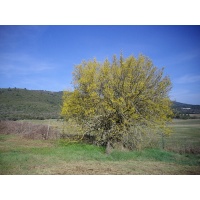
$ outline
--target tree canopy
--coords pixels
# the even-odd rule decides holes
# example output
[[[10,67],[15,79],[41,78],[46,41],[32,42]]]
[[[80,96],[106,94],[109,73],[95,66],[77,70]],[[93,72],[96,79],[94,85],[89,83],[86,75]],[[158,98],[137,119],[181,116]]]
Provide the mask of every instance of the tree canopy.
[[[143,136],[150,132],[152,132],[168,134],[169,131],[166,124],[171,118],[172,113],[171,106],[171,102],[168,96],[171,86],[170,78],[167,76],[163,77],[164,68],[158,69],[151,60],[143,55],[141,55],[137,58],[131,56],[125,59],[121,54],[119,59],[114,55],[111,63],[107,58],[102,64],[95,59],[88,62],[84,61],[79,65],[75,66],[75,69],[73,73],[74,92],[65,91],[63,97],[62,115],[66,120],[71,118],[75,120],[78,124],[82,125],[83,130],[87,133],[95,135],[97,143],[101,145],[113,145],[116,143],[122,143],[124,147],[133,148],[140,148],[140,144]]]

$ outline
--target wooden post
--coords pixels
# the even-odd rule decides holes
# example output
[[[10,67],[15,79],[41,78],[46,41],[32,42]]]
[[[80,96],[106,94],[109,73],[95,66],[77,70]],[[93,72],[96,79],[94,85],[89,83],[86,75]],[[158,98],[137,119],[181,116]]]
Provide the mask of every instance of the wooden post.
[[[48,139],[49,133],[50,121],[49,119],[49,121],[47,131],[46,139]]]
[[[166,148],[165,147],[164,135],[165,134],[161,133],[162,143],[162,149]]]

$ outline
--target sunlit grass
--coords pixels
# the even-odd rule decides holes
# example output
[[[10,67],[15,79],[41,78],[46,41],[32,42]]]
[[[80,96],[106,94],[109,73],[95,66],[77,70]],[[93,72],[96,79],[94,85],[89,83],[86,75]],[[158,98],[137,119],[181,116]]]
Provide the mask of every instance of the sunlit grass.
[[[188,155],[186,154],[182,155],[172,152],[168,152],[158,149],[148,149],[141,151],[119,151],[115,150],[109,155],[105,154],[105,150],[103,147],[99,147],[92,145],[76,143],[72,144],[56,141],[44,141],[28,140],[22,139],[18,136],[8,135],[1,135],[0,140],[0,174],[82,174],[86,174],[90,173],[97,174],[148,174],[149,169],[149,174],[153,173],[164,174],[164,173],[171,174],[175,173],[180,174],[185,173],[200,174],[199,164],[200,166],[200,160],[199,155]],[[155,170],[154,173],[152,168],[155,165],[163,170],[159,171]],[[175,168],[171,172],[168,165],[173,165]],[[148,169],[149,165],[151,168]]]
[[[200,174],[200,154],[189,154],[184,151],[181,153],[169,151],[169,147],[177,148],[177,149],[189,147],[194,148],[198,147],[200,143],[200,128],[199,124],[200,120],[175,120],[171,126],[173,130],[172,134],[169,138],[165,138],[165,150],[156,148],[150,149],[145,149],[141,151],[125,151],[113,150],[111,154],[107,155],[105,152],[105,148],[87,144],[79,143],[70,143],[65,140],[38,140],[26,139],[19,135],[4,135],[0,134],[0,174]],[[39,123],[39,122],[55,124],[59,125],[61,122],[54,120],[34,120],[33,123]]]

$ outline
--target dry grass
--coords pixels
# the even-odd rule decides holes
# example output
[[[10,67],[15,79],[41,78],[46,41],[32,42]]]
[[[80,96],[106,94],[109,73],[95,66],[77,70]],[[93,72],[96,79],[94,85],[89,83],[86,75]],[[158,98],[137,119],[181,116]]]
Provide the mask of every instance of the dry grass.
[[[52,165],[50,161],[45,159],[39,164],[33,163],[30,165],[25,167],[21,165],[15,165],[11,170],[7,170],[1,174],[18,174],[41,175],[200,175],[200,168],[197,166],[187,166],[179,165],[172,163],[167,163],[151,161],[131,161],[117,162],[113,162],[85,161],[72,161],[68,162],[59,160]]]
[[[105,149],[89,145],[80,145],[78,144],[70,145],[64,140],[55,140],[58,134],[55,130],[56,123],[61,125],[61,122],[51,121],[39,121],[44,123],[43,124],[35,123],[31,123],[26,121],[20,122],[0,122],[0,174],[84,174],[121,174],[125,175],[148,174],[196,174],[200,175],[200,157],[199,145],[200,139],[199,124],[200,120],[196,120],[192,121],[184,120],[177,121],[172,125],[174,132],[170,138],[166,138],[166,148],[169,152],[157,149],[147,150],[139,152],[123,151],[116,151],[107,156],[105,153]],[[76,127],[72,124],[69,130],[66,126],[66,133],[73,133]],[[47,133],[48,124],[49,126],[49,137],[46,137],[44,133]]]
[[[187,175],[200,174],[200,168],[196,166],[183,166],[175,164],[158,162],[148,161],[137,161],[115,162],[100,162],[94,161],[84,162],[78,161],[80,162],[60,163],[59,166],[53,166],[47,169],[45,166],[36,169],[36,173],[41,174],[47,174],[70,175]]]
[[[104,149],[90,145],[81,145],[77,144],[71,145],[59,144],[54,140],[32,140],[19,137],[19,135],[0,135],[0,174],[50,174],[71,175],[69,174],[78,175],[92,174],[99,175],[97,174],[107,175],[105,174],[114,175],[128,175],[173,174],[200,174],[200,165],[198,167],[196,157],[193,163],[189,159],[183,155],[178,155],[170,153],[154,150],[142,152],[114,152],[110,155],[106,155]],[[186,163],[181,164],[182,160]]]
[[[9,135],[9,137],[7,137],[3,135],[0,135],[4,137],[0,137],[0,150],[4,152],[14,151],[20,149],[34,148],[38,148],[53,147],[54,145],[52,141],[42,140],[33,140],[27,139],[21,136],[17,136],[17,137],[13,135]]]
[[[16,134],[21,136],[22,137],[30,139],[44,140],[51,139],[55,139],[59,138],[59,132],[55,129],[47,125],[38,124],[34,124],[29,122],[24,121],[26,122],[7,121],[0,121],[0,134]]]
[[[191,145],[176,145],[178,146],[173,146],[169,147],[169,146],[164,149],[171,152],[173,152],[181,154],[200,154],[200,147],[195,146],[195,147]]]
[[[190,114],[189,113],[190,117],[195,117],[200,118],[200,114]]]
[[[169,125],[172,129],[173,131],[170,137],[166,137],[165,140],[165,148],[166,150],[176,152],[181,154],[188,153],[196,154],[200,154],[200,119],[189,119],[187,120],[173,120],[173,122]]]

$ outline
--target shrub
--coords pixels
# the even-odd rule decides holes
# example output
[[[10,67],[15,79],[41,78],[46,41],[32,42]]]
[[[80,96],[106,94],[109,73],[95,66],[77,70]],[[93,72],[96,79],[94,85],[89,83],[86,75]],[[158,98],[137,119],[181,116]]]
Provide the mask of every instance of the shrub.
[[[74,76],[74,92],[65,91],[63,97],[62,115],[66,120],[73,119],[81,126],[85,133],[92,135],[95,135],[96,143],[101,146],[114,147],[115,143],[121,143],[126,147],[139,149],[147,144],[143,145],[144,139],[149,133],[161,133],[168,134],[169,130],[166,125],[166,122],[170,121],[172,116],[171,103],[168,94],[171,88],[171,83],[169,77],[163,77],[163,69],[159,70],[153,64],[147,57],[140,55],[137,60],[133,55],[126,59],[125,60],[121,54],[119,61],[114,55],[112,64],[107,59],[101,64],[95,60],[87,62],[83,62],[79,65],[75,67]]]

